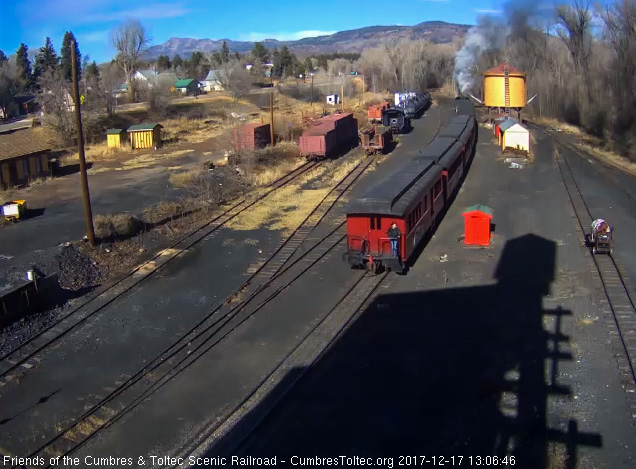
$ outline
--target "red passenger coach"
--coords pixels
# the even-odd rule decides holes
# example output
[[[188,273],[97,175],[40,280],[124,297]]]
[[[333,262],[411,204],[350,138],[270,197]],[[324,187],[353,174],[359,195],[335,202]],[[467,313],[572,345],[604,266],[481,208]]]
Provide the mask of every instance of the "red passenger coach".
[[[442,127],[433,141],[411,158],[408,164],[373,188],[355,201],[347,212],[348,260],[351,267],[366,267],[375,270],[383,267],[392,270],[403,270],[427,232],[433,229],[440,214],[446,210],[457,192],[470,164],[476,146],[477,130],[474,115],[474,107],[468,99],[456,98],[456,114],[448,124]],[[398,256],[393,256],[388,231],[394,221],[402,234],[398,246]]]
[[[443,209],[442,170],[433,162],[423,165],[412,165],[398,171],[355,201],[348,210],[347,217],[348,251],[347,255],[349,264],[353,267],[376,270],[383,267],[389,270],[402,271],[406,262],[408,262],[421,240],[434,224],[438,211]],[[393,256],[388,231],[394,221],[401,232],[398,247],[399,257]]]

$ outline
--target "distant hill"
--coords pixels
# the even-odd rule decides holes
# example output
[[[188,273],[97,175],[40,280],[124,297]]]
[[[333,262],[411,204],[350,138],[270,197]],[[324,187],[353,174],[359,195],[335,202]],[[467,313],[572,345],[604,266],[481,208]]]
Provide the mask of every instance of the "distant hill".
[[[361,52],[363,48],[372,47],[385,40],[396,39],[426,39],[434,43],[450,43],[454,37],[463,37],[471,26],[448,23],[441,21],[429,21],[412,26],[373,26],[338,32],[331,35],[306,38],[294,41],[280,41],[273,39],[267,39],[262,41],[267,48],[281,47],[286,44],[292,51],[299,53]],[[193,51],[209,52],[219,50],[225,40],[231,52],[245,53],[253,48],[254,42],[225,39],[214,40],[210,39],[172,38],[162,44],[150,47],[144,54],[144,59],[153,59],[161,55],[167,55],[171,57],[177,54],[183,57],[188,57]]]

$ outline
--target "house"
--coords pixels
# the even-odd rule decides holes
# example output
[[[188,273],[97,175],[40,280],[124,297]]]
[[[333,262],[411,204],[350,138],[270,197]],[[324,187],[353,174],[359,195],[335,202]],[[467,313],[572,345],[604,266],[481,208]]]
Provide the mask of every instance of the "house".
[[[0,185],[4,190],[18,185],[27,183],[33,179],[50,175],[50,154],[51,146],[39,138],[37,132],[32,129],[22,129],[0,133]]]
[[[201,84],[199,81],[192,79],[180,79],[175,82],[174,87],[176,90],[180,91],[184,94],[189,95],[198,95],[200,92]]]
[[[150,87],[156,86],[158,83],[167,87],[172,86],[178,79],[176,73],[170,71],[158,72],[151,69],[134,72],[136,73],[132,76],[133,79]]]
[[[221,70],[210,70],[205,79],[202,83],[204,91],[208,92],[213,91],[224,91],[223,83],[225,76],[225,71]]]

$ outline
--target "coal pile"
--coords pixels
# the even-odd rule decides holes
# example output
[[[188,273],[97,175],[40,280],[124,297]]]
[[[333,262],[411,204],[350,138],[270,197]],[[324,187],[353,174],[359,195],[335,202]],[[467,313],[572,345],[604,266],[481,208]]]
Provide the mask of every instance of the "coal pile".
[[[54,257],[57,264],[57,273],[59,277],[59,284],[62,288],[73,291],[81,290],[86,288],[98,286],[102,283],[102,277],[100,271],[90,258],[76,249],[73,245],[63,247],[60,253]]]

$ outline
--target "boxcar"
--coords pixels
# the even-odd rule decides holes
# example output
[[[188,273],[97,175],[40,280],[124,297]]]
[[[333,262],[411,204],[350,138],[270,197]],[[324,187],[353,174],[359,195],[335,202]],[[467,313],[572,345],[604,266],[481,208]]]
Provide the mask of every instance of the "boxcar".
[[[333,125],[319,120],[312,124],[309,128],[304,131],[299,140],[299,147],[301,155],[308,158],[322,158],[329,157],[337,151],[337,139],[336,132]]]
[[[432,161],[404,167],[375,186],[352,203],[347,213],[348,250],[347,255],[349,264],[353,267],[377,269],[383,267],[392,270],[400,271],[411,258],[421,240],[434,224],[438,209],[443,208],[442,184],[442,169]],[[387,231],[394,221],[402,234],[398,246],[399,257],[393,257]]]
[[[351,112],[341,114],[332,114],[321,118],[314,122],[309,128],[304,131],[299,140],[300,155],[310,158],[326,158],[331,157],[342,151],[348,150],[357,145],[358,137],[357,121]]]

